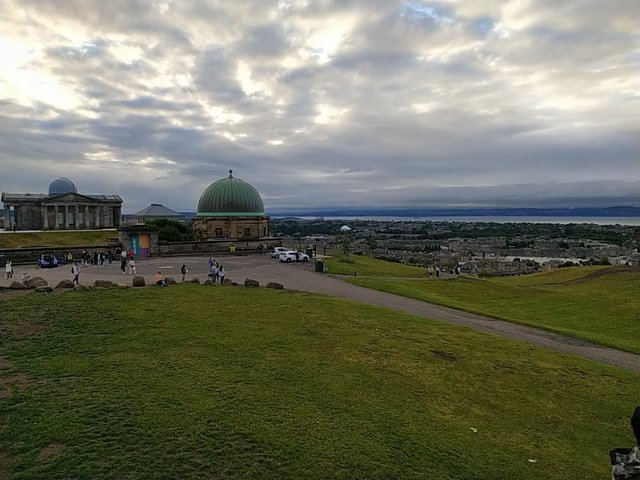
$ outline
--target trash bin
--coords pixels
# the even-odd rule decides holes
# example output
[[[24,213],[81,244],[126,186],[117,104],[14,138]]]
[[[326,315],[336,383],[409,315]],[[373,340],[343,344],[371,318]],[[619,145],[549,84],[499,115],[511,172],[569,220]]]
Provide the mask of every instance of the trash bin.
[[[235,252],[236,250],[236,246],[234,245],[230,245],[229,247],[229,251],[231,252]]]
[[[306,255],[310,258],[314,257],[313,256],[313,249],[311,248],[306,248]]]
[[[324,272],[324,264],[323,260],[316,260],[315,263],[315,272],[319,272],[320,273]]]

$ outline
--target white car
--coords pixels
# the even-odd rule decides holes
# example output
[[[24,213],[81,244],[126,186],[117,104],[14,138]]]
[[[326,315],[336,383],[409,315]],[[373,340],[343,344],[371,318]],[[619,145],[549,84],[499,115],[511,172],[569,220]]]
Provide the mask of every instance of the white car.
[[[272,250],[271,257],[274,258],[279,258],[279,255],[282,253],[291,251],[287,248],[283,247],[274,247],[273,252]]]
[[[301,252],[291,251],[280,253],[279,258],[281,262],[291,263],[292,262],[309,262],[309,256]]]

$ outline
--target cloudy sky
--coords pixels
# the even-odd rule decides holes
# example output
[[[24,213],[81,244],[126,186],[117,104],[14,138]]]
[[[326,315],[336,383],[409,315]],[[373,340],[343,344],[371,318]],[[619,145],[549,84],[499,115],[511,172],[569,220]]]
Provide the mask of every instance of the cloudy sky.
[[[117,193],[125,199],[124,212],[132,213],[155,201],[180,211],[195,210],[199,196],[210,183],[227,175],[227,171],[253,184],[263,196],[267,211],[330,207],[545,206],[640,205],[640,0],[453,0],[445,1],[335,0],[229,1],[145,0],[2,0],[0,11],[0,192],[45,192],[52,178],[68,175],[83,194]]]

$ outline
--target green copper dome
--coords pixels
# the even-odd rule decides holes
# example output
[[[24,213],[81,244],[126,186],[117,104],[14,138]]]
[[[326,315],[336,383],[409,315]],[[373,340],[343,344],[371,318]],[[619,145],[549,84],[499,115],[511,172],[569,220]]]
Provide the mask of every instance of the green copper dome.
[[[232,172],[230,169],[229,177],[218,180],[207,187],[199,199],[197,211],[197,216],[201,217],[230,216],[265,216],[264,208],[262,199],[256,189],[250,184],[232,176]]]

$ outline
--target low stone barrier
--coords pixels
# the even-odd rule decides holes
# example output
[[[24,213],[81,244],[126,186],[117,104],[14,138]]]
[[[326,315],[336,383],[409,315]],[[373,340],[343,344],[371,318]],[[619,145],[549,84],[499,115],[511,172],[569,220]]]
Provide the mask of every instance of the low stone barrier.
[[[284,289],[284,287],[282,284],[275,282],[269,282],[268,284],[267,282],[266,288],[279,289]]]
[[[259,287],[259,281],[252,279],[248,279],[247,277],[244,282],[245,287]]]
[[[24,281],[24,285],[28,288],[36,288],[41,287],[48,286],[48,282],[43,278],[41,277],[34,277]]]
[[[69,289],[74,288],[74,284],[71,280],[65,279],[63,279],[57,284],[55,288],[58,289]]]

